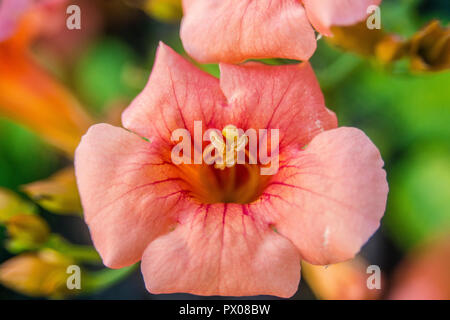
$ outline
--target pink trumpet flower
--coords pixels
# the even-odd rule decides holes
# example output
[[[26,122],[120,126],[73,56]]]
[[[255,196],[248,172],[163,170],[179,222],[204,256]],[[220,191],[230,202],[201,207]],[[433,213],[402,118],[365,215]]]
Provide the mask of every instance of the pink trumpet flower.
[[[123,128],[102,124],[93,125],[83,138],[75,153],[76,175],[85,216],[94,244],[107,267],[122,268],[142,260],[141,267],[147,289],[153,293],[185,292],[200,295],[246,296],[264,294],[290,298],[297,290],[300,276],[300,259],[315,264],[331,264],[352,258],[377,229],[385,209],[388,187],[380,153],[366,135],[356,128],[338,127],[335,114],[326,108],[319,85],[308,62],[296,65],[268,66],[258,63],[239,65],[220,64],[221,78],[217,79],[199,70],[165,45],[160,44],[148,85],[122,115]],[[201,121],[203,133],[210,128],[279,129],[279,171],[272,175],[260,175],[261,164],[243,164],[228,162],[223,166],[189,163],[176,164],[172,161],[173,133],[180,128],[186,129],[194,138],[194,122]]]
[[[281,58],[301,60],[309,60],[316,48],[316,37],[313,27],[322,34],[328,36],[332,36],[331,27],[351,25],[361,21],[368,16],[368,8],[372,5],[378,5],[382,0],[233,0],[183,0],[184,17],[182,21],[180,34],[186,51],[195,59],[203,63],[218,62],[237,63],[248,59]]]

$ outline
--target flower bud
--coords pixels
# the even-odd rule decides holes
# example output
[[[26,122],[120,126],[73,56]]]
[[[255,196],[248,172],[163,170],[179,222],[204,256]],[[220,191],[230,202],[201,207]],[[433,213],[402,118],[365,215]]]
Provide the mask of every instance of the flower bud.
[[[59,298],[71,293],[66,284],[68,276],[66,272],[68,266],[72,264],[71,260],[55,251],[46,249],[37,253],[28,253],[19,255],[8,260],[0,266],[0,283],[5,286],[11,289],[30,296],[39,297],[44,297]]]
[[[424,71],[436,71],[448,69],[450,68],[450,28],[445,28],[440,25],[439,21],[432,21],[412,37],[409,44],[409,48],[411,59],[411,67],[413,70]]]
[[[16,248],[33,249],[38,247],[46,242],[50,233],[50,229],[48,225],[44,219],[37,215],[20,214],[12,217],[5,223],[7,228],[8,233],[11,238],[11,244]]]
[[[19,213],[29,213],[34,211],[34,206],[31,204],[23,200],[13,192],[7,189],[0,188],[0,223],[3,223],[9,219],[13,216]]]
[[[327,266],[311,265],[302,260],[302,273],[308,284],[318,298],[328,300],[355,300],[376,299],[381,293],[379,289],[372,290],[367,287],[367,280],[370,275],[366,273],[368,264],[358,256],[352,260]]]

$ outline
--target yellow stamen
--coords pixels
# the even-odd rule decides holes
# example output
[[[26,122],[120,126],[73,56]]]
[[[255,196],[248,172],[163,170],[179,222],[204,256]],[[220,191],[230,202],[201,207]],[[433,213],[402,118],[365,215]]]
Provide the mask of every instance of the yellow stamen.
[[[211,144],[205,149],[204,154],[212,151],[212,146],[217,150],[216,155],[213,160],[215,161],[214,167],[218,169],[223,170],[228,167],[232,167],[236,164],[237,160],[237,152],[244,150],[248,142],[248,137],[245,135],[239,136],[239,130],[233,125],[228,125],[223,128],[222,133],[226,140],[225,144],[223,140],[215,130],[210,133],[210,138]]]
[[[209,140],[212,142],[203,149],[203,158],[208,165],[213,165],[213,167],[206,166],[202,166],[200,171],[198,168],[192,169],[192,175],[197,175],[198,179],[192,179],[192,181],[201,180],[200,187],[194,187],[193,193],[196,199],[203,203],[250,203],[259,197],[268,181],[268,178],[260,175],[260,167],[256,162],[258,156],[246,148],[250,141],[250,137],[244,134],[242,130],[238,130],[234,125],[226,125],[222,131],[214,130],[209,131]],[[214,168],[219,171],[210,170]]]

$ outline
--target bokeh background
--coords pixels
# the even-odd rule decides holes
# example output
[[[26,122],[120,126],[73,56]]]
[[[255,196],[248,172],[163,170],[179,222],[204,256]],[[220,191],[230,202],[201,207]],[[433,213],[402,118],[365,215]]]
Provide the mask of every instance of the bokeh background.
[[[136,1],[106,0],[68,1],[81,7],[81,30],[68,31],[64,24],[58,25],[58,17],[66,18],[65,9],[48,13],[56,26],[36,37],[23,48],[6,49],[0,44],[0,113],[0,186],[4,196],[0,196],[0,209],[7,218],[0,219],[0,271],[7,261],[25,256],[33,259],[16,260],[15,271],[0,273],[0,299],[66,298],[71,299],[201,299],[195,296],[182,294],[154,296],[146,292],[139,268],[119,271],[105,270],[90,247],[89,233],[80,215],[75,212],[77,198],[70,186],[72,177],[57,174],[71,165],[70,145],[52,141],[52,135],[61,137],[68,117],[61,105],[70,101],[94,122],[118,123],[120,113],[145,85],[151,69],[156,48],[160,39],[180,53],[184,52],[179,37],[179,22],[182,12],[177,0]],[[387,210],[381,227],[363,248],[357,261],[336,267],[305,268],[299,291],[292,299],[401,298],[427,297],[431,291],[433,298],[450,299],[450,249],[449,245],[450,217],[450,72],[444,67],[419,70],[411,68],[411,56],[385,63],[370,55],[362,55],[354,50],[343,50],[340,45],[321,38],[317,51],[311,60],[325,95],[327,106],[336,112],[341,126],[351,126],[361,128],[380,149],[384,161],[390,187]],[[438,19],[443,27],[450,23],[450,2],[446,0],[384,0],[380,10],[384,31],[409,40],[433,19]],[[50,250],[50,260],[64,265],[65,258],[79,260],[89,276],[87,289],[76,294],[59,291],[57,279],[48,287],[33,282],[47,281],[48,272],[56,272],[54,265],[40,266],[43,248]],[[368,293],[365,288],[366,274],[365,265],[379,265],[383,276],[382,290]],[[35,103],[49,109],[54,118],[49,122],[30,110]],[[39,217],[38,222],[20,218],[10,222],[10,216],[29,212]],[[218,75],[217,65],[200,66],[214,75]],[[49,77],[57,89],[44,88]],[[52,90],[63,90],[57,97],[50,97]],[[11,197],[17,197],[17,204],[11,209]],[[448,28],[446,38],[434,41],[450,42]],[[449,60],[450,50],[446,50],[444,58]],[[20,50],[6,53],[1,50]],[[30,239],[41,244],[30,244]],[[28,63],[34,67],[22,67]]]

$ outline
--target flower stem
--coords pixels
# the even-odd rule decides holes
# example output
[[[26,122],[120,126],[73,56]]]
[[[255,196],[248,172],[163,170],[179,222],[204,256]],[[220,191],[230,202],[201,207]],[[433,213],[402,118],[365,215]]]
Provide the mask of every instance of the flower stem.
[[[83,281],[83,293],[92,293],[100,291],[105,289],[124,279],[137,269],[138,264],[134,264],[134,265],[127,267],[119,269],[104,269],[100,271],[85,273]]]
[[[57,251],[73,259],[78,262],[90,263],[94,263],[96,264],[101,263],[101,259],[99,255],[95,249],[91,246],[83,245],[76,245],[70,243],[62,237],[56,234],[52,234],[47,242],[44,246],[45,248],[49,248]]]

